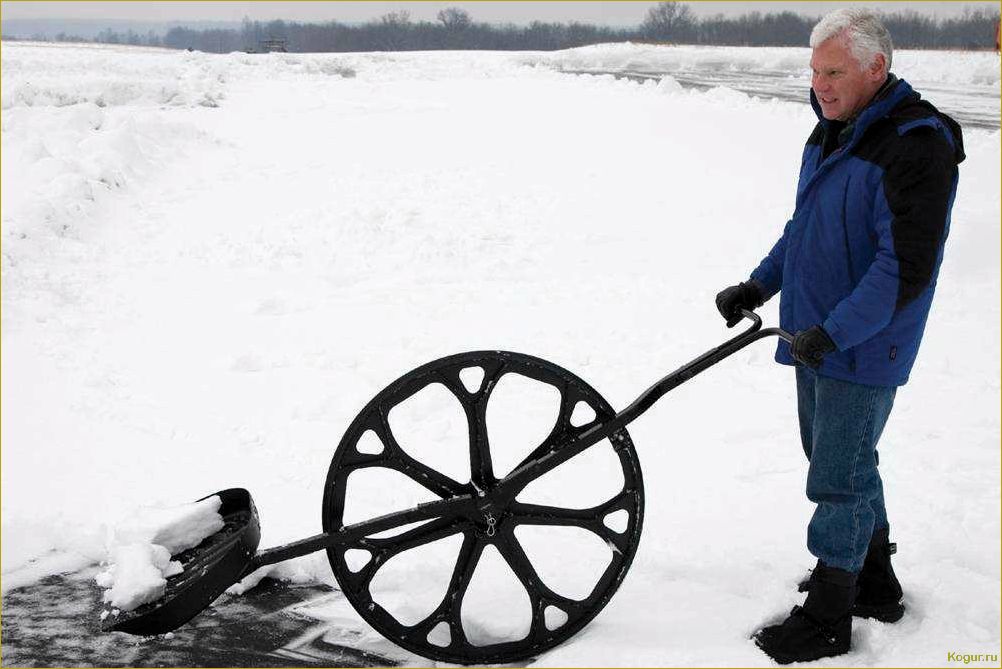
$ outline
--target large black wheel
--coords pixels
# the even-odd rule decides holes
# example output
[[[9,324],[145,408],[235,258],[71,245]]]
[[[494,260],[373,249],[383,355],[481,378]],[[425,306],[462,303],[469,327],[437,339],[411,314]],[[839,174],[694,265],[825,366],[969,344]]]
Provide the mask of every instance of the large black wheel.
[[[508,663],[529,659],[565,641],[593,619],[611,598],[628,570],[639,542],[643,516],[642,472],[632,442],[624,427],[609,438],[622,470],[624,487],[609,500],[585,510],[523,503],[510,494],[497,494],[485,417],[492,390],[504,374],[515,373],[555,387],[560,394],[560,411],[550,434],[522,462],[527,464],[596,424],[616,415],[609,403],[580,378],[551,363],[527,355],[498,351],[480,351],[450,356],[425,365],[401,377],[373,398],[349,426],[331,462],[323,502],[323,531],[331,533],[343,528],[348,475],[362,468],[381,467],[399,471],[442,499],[475,495],[478,503],[407,529],[393,536],[365,537],[326,550],[332,570],[345,596],[363,619],[389,640],[423,657],[453,663]],[[389,411],[434,382],[443,385],[456,397],[465,412],[469,430],[470,482],[460,483],[408,455],[390,429]],[[425,619],[405,626],[374,600],[369,587],[382,565],[402,552],[454,535],[461,535],[461,544],[443,599]],[[594,532],[610,549],[611,558],[589,595],[579,600],[558,594],[544,583],[514,532],[519,525],[570,526]],[[469,640],[460,614],[472,575],[485,548],[491,544],[497,549],[528,594],[532,619],[525,637],[477,645]],[[592,408],[596,418],[584,425],[572,425],[571,415],[580,401]],[[361,436],[370,429],[386,447],[378,454],[358,447]],[[476,366],[484,372],[479,388],[471,389],[461,381],[460,372]],[[345,554],[353,549],[365,551],[372,557],[363,567],[348,564]],[[611,513],[627,520],[614,530],[606,522]],[[549,614],[555,607],[561,613],[555,626]],[[446,626],[447,634],[430,639],[432,632]]]

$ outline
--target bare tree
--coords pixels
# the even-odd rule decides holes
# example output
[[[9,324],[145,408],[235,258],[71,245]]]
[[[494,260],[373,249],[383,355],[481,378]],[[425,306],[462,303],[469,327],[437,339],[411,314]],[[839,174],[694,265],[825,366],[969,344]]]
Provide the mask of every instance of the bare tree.
[[[404,9],[403,11],[391,12],[380,17],[380,21],[383,25],[394,26],[403,26],[410,23],[410,13]]]
[[[658,41],[676,41],[687,36],[691,32],[695,22],[690,7],[684,3],[672,1],[663,1],[650,8],[644,21],[641,26],[642,31],[647,38]]]
[[[379,22],[376,26],[376,35],[375,40],[379,45],[380,49],[389,51],[406,50],[410,47],[410,38],[413,32],[409,12],[405,10],[388,13],[380,17]]]
[[[471,17],[465,10],[455,7],[449,7],[438,12],[437,19],[448,31],[457,30],[465,28],[469,26],[471,22]]]

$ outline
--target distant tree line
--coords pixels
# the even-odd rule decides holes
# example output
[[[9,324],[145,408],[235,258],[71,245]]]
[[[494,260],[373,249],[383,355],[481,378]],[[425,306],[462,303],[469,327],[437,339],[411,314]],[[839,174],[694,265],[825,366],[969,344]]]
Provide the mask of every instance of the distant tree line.
[[[412,21],[408,11],[393,12],[366,23],[354,25],[334,21],[323,23],[300,23],[281,21],[259,22],[245,19],[240,29],[192,29],[176,26],[164,34],[103,31],[93,42],[155,46],[220,53],[255,50],[266,40],[283,40],[289,52],[332,52],[441,50],[555,50],[601,43],[630,41],[683,44],[757,46],[805,46],[819,17],[807,17],[792,12],[768,13],[753,12],[735,17],[715,16],[698,19],[684,2],[660,2],[649,10],[643,22],[635,28],[615,28],[579,23],[548,23],[536,21],[524,26],[475,22],[465,10],[454,7],[439,11],[436,21]],[[909,10],[882,14],[891,33],[896,47],[936,49],[994,49],[999,10],[966,8],[961,16],[941,19]],[[60,33],[58,41],[89,41]]]
[[[163,36],[154,31],[149,31],[145,33],[138,33],[132,30],[128,30],[124,32],[117,32],[111,29],[105,29],[92,38],[93,39],[65,32],[60,32],[53,36],[40,33],[34,34],[27,38],[3,34],[2,39],[14,41],[26,39],[37,41],[75,42],[89,43],[124,44],[139,46],[165,46]]]
[[[753,12],[737,17],[728,18],[721,15],[699,19],[694,18],[688,5],[680,2],[662,2],[650,9],[639,31],[646,40],[691,44],[753,46],[802,46],[807,45],[811,31],[820,17],[807,17],[792,12],[768,13]],[[999,11],[995,9],[965,7],[961,17],[937,18],[910,10],[882,14],[883,21],[890,32],[895,46],[901,48],[952,49],[979,49],[994,48]]]
[[[437,22],[412,21],[408,12],[400,11],[387,14],[374,21],[353,25],[336,22],[318,23],[297,23],[281,21],[260,22],[245,20],[240,30],[211,30],[207,31],[173,28],[164,35],[162,46],[216,52],[256,49],[262,41],[269,39],[284,39],[290,52],[334,52],[444,50],[554,50],[599,43],[627,41],[638,37],[636,29],[618,29],[574,22],[568,24],[535,22],[527,26],[497,25],[473,22],[468,13],[458,8],[449,8],[439,12]]]

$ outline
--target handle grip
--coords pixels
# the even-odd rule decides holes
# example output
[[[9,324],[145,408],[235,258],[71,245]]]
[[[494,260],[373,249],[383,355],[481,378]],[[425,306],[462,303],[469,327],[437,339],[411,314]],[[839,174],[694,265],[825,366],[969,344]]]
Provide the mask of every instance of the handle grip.
[[[761,331],[760,336],[776,335],[788,343],[792,343],[793,339],[793,335],[779,327],[768,328],[761,330],[761,326],[762,322],[760,317],[752,311],[743,308],[739,310],[742,317],[753,321],[752,327],[744,333],[747,335],[756,332]]]

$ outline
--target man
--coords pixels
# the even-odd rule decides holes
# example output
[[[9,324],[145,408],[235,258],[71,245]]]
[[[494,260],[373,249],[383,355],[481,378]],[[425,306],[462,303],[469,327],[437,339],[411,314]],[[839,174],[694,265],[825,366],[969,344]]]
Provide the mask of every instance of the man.
[[[893,404],[896,388],[906,382],[915,359],[933,296],[958,179],[957,165],[964,159],[960,127],[890,73],[892,46],[889,34],[875,14],[859,7],[834,11],[820,21],[811,34],[812,106],[820,119],[804,149],[794,213],[777,243],[747,281],[718,293],[716,305],[731,327],[740,320],[739,308],[755,309],[781,290],[780,324],[796,335],[791,345],[781,342],[775,358],[782,364],[795,365],[801,440],[810,463],[806,494],[817,506],[808,528],[807,546],[819,562],[802,588],[809,596],[784,622],[761,629],[754,637],[757,645],[778,662],[808,661],[849,652],[852,615],[895,621],[903,615],[902,592],[889,561],[895,547],[890,541],[876,446]]]

